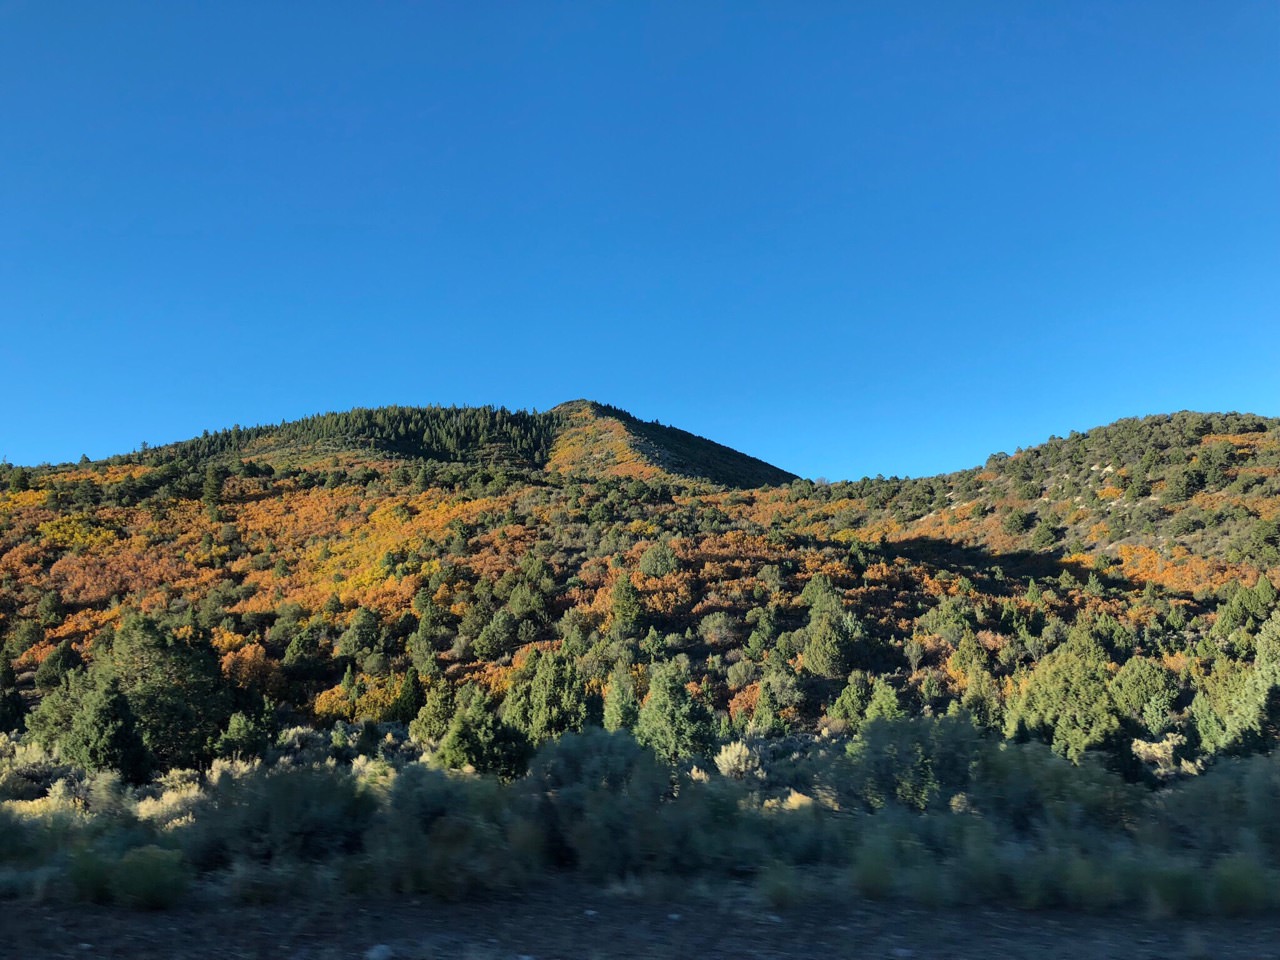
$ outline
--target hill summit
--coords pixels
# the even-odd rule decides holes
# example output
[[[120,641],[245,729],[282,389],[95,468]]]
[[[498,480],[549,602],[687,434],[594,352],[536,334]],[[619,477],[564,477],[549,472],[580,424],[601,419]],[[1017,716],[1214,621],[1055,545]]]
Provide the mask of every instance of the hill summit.
[[[403,457],[475,465],[545,469],[575,475],[632,477],[641,479],[680,478],[739,488],[779,485],[797,479],[794,474],[710,440],[676,428],[640,420],[622,409],[586,400],[574,400],[544,412],[510,411],[500,407],[390,406],[321,414],[276,425],[232,428],[159,448],[153,453],[192,460],[253,459],[277,466],[301,465],[323,456],[353,453],[395,458]]]

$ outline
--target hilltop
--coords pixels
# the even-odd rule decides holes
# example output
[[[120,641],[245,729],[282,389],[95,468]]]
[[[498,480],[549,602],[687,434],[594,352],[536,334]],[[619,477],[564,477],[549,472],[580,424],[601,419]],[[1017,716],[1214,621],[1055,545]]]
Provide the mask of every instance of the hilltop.
[[[680,429],[641,420],[620,409],[586,400],[575,400],[546,411],[513,411],[492,407],[402,407],[360,408],[338,413],[327,413],[274,425],[229,428],[195,438],[109,459],[107,464],[189,462],[200,466],[211,461],[229,463],[245,460],[278,468],[309,466],[327,458],[417,460],[493,468],[544,469],[572,475],[635,477],[645,479],[676,477],[734,487],[753,487],[788,483],[797,476],[755,458]]]

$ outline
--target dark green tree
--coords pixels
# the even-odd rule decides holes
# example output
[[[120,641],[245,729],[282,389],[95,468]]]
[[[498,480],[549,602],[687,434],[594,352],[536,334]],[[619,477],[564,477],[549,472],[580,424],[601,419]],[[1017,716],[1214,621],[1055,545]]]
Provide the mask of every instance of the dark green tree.
[[[226,730],[217,739],[214,749],[215,754],[220,757],[249,758],[260,756],[270,742],[270,727],[260,719],[239,710],[230,716]]]
[[[687,670],[675,660],[652,666],[648,694],[640,710],[634,732],[637,741],[653,750],[660,757],[668,761],[675,761],[704,753],[710,748],[713,738],[712,718],[703,704],[692,696],[687,687],[690,680]]]
[[[668,543],[660,542],[649,547],[641,557],[639,563],[639,568],[641,572],[650,577],[663,577],[675,572],[679,569],[679,562],[674,550]]]
[[[559,651],[551,651],[540,658],[530,686],[530,712],[529,737],[535,747],[565,732],[582,730],[587,718],[587,707],[582,681],[573,658]]]
[[[862,625],[852,614],[826,609],[811,611],[809,624],[806,629],[807,641],[804,648],[804,667],[810,672],[824,678],[833,679],[845,677],[852,666],[857,644],[865,635]]]
[[[410,736],[420,744],[434,744],[443,739],[449,729],[456,707],[453,689],[446,681],[436,681],[429,684],[424,696],[424,702],[417,716],[410,724]]]
[[[80,656],[75,650],[70,639],[65,639],[40,663],[35,674],[35,684],[42,693],[46,693],[58,687],[67,673],[81,665],[82,661]]]
[[[612,591],[611,602],[611,631],[613,636],[619,638],[633,637],[637,635],[642,626],[643,604],[639,592],[635,587],[626,571],[622,569],[618,575]]]
[[[1066,643],[1044,657],[1031,673],[1019,696],[1011,702],[1006,720],[1006,734],[1012,736],[1024,731],[1048,741],[1056,752],[1077,763],[1088,749],[1102,747],[1111,742],[1120,731],[1119,717],[1110,690],[1106,654],[1096,641],[1074,634]]]
[[[88,771],[117,770],[124,780],[133,783],[144,783],[150,771],[148,752],[138,731],[130,705],[117,680],[110,678],[103,683],[90,688],[74,712],[68,729],[58,745],[61,756]]]
[[[214,743],[229,719],[230,701],[216,657],[207,643],[195,638],[181,640],[161,628],[153,619],[137,615],[127,616],[112,639],[110,652],[93,663],[93,673],[114,677],[132,709],[137,728],[155,763],[159,768],[200,767],[210,759]]]
[[[603,721],[604,728],[611,732],[622,730],[631,730],[638,720],[639,708],[634,682],[630,670],[626,664],[619,664],[612,672],[604,702]]]
[[[528,740],[516,729],[500,720],[491,698],[477,684],[468,684],[459,692],[454,716],[435,756],[442,765],[458,769],[471,768],[478,772],[495,774],[505,779],[513,779],[524,773],[531,752]]]
[[[12,732],[22,725],[26,706],[16,688],[16,676],[10,661],[6,656],[0,655],[0,732]]]
[[[355,611],[351,623],[341,636],[335,648],[335,653],[339,656],[362,661],[377,653],[385,653],[382,649],[382,631],[380,619],[374,611],[362,606]]]
[[[211,518],[216,519],[220,516],[220,507],[223,501],[223,487],[230,474],[228,470],[222,463],[210,463],[206,468],[202,488],[202,495],[201,499],[207,513]]]
[[[517,645],[518,635],[518,622],[515,616],[504,608],[499,608],[476,637],[472,649],[476,658],[483,660],[493,660],[513,651]]]
[[[417,669],[411,665],[404,676],[396,699],[390,709],[386,720],[407,724],[415,720],[425,703],[425,696]]]
[[[851,732],[856,732],[864,717],[872,695],[872,680],[866,672],[854,669],[849,675],[847,684],[829,710],[830,715],[834,718],[844,720],[849,726]]]

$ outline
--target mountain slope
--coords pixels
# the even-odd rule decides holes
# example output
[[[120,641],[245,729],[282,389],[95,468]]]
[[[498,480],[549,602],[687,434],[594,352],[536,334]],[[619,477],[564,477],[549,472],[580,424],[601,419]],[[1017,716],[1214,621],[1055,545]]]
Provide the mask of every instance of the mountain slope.
[[[559,405],[552,412],[561,418],[562,425],[551,451],[548,468],[565,472],[630,476],[650,479],[664,475],[706,480],[729,487],[743,488],[782,484],[797,479],[795,475],[725,446],[676,428],[642,421],[619,409],[584,400]]]
[[[811,515],[831,532],[855,531],[861,540],[920,541],[976,547],[1000,556],[1033,556],[1115,564],[1117,573],[1181,590],[1220,585],[1234,576],[1232,565],[1244,562],[1266,567],[1280,562],[1280,421],[1246,414],[1182,413],[1126,420],[1008,454],[994,454],[983,467],[941,476],[907,480],[878,478],[805,489],[806,497],[821,504]]]
[[[232,461],[246,458],[278,467],[306,466],[326,457],[350,455],[366,458],[412,459],[506,468],[545,469],[570,474],[699,480],[739,488],[781,484],[796,479],[795,475],[750,456],[676,428],[643,422],[623,410],[584,400],[568,402],[544,413],[490,407],[387,407],[322,414],[282,424],[225,430],[146,451],[145,455],[114,458],[114,462],[153,462],[157,460]]]
[[[741,737],[811,732],[860,723],[875,685],[880,708],[928,716],[963,707],[995,734],[1030,730],[1074,758],[1097,748],[1129,763],[1129,743],[1184,735],[1196,760],[1252,746],[1271,721],[1258,712],[1268,673],[1255,671],[1280,572],[1280,421],[1237,415],[1182,414],[1128,421],[989,460],[984,467],[939,477],[742,487],[789,476],[717,444],[585,400],[535,415],[490,409],[384,408],[217,434],[107,462],[28,471],[0,464],[0,639],[10,672],[0,669],[0,727],[43,698],[76,696],[62,681],[108,651],[167,637],[200,651],[204,687],[225,693],[209,709],[314,724],[401,717],[393,703],[412,675],[447,699],[477,683],[497,702],[528,687],[535,657],[556,650],[573,662],[578,693],[599,699],[626,670],[639,703],[654,672],[680,670],[720,729]],[[1132,661],[1159,695],[1153,707],[1107,685]],[[1090,703],[1053,706],[1087,680]],[[1088,676],[1062,675],[1060,646]],[[518,699],[504,714],[529,725]],[[203,757],[213,747],[202,742],[183,748]]]

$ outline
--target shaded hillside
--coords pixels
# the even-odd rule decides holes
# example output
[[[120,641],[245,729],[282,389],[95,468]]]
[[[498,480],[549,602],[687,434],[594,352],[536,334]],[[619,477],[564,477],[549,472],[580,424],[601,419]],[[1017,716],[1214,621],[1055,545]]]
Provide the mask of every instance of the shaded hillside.
[[[1280,420],[1237,414],[1184,413],[1127,420],[1007,455],[994,454],[983,467],[937,477],[904,480],[880,478],[795,489],[800,502],[809,502],[809,518],[831,533],[848,529],[866,540],[927,541],[977,547],[1034,569],[1036,557],[1100,564],[1139,582],[1153,581],[1182,592],[1219,587],[1234,577],[1233,566],[1243,563],[1267,569],[1280,563]]]
[[[563,427],[553,446],[549,466],[570,473],[604,474],[649,479],[666,475],[690,479],[705,479],[724,486],[744,488],[784,484],[794,480],[796,476],[755,458],[677,428],[644,422],[619,409],[583,400],[563,404],[552,411],[561,417]]]

